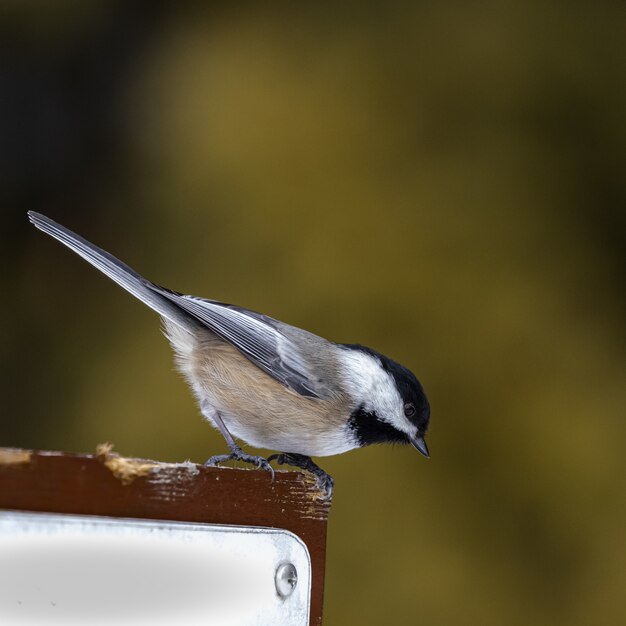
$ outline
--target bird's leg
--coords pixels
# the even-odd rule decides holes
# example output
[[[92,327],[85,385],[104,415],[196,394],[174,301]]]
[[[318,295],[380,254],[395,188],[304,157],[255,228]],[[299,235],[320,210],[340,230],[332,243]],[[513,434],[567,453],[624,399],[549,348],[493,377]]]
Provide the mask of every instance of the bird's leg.
[[[304,455],[293,453],[281,453],[272,455],[267,460],[269,461],[276,460],[279,465],[285,464],[300,468],[311,473],[315,476],[318,486],[328,500],[332,498],[334,483],[333,479],[309,457]]]
[[[235,441],[225,424],[218,411],[209,405],[206,401],[202,401],[201,406],[201,411],[204,417],[214,423],[224,438],[230,450],[230,454],[216,455],[209,458],[205,463],[206,466],[216,466],[223,462],[231,460],[241,461],[255,465],[259,469],[263,469],[269,471],[273,481],[274,477],[274,471],[268,460],[261,456],[256,456],[245,453]]]

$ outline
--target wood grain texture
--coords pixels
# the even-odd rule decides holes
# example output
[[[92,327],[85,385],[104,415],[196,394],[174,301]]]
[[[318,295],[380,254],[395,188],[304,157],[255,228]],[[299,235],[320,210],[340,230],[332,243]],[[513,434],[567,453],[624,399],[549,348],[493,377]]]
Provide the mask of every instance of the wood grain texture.
[[[307,545],[312,560],[311,626],[320,626],[322,618],[327,522],[330,504],[322,500],[312,478],[301,472],[277,471],[273,483],[268,472],[260,470],[204,467],[192,463],[172,464],[120,457],[107,446],[100,446],[97,455],[88,455],[0,448],[0,508],[18,510],[238,525],[260,526],[286,529],[298,535]]]

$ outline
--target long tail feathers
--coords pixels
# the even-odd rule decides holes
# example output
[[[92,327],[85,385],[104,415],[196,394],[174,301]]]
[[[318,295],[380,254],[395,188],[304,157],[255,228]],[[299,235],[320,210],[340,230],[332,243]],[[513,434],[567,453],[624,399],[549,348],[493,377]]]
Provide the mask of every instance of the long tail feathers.
[[[57,223],[43,215],[33,211],[29,211],[28,216],[30,220],[37,228],[61,242],[101,271],[119,285],[165,318],[186,329],[191,330],[198,325],[191,316],[183,311],[159,292],[160,288],[145,279],[127,265],[109,253],[101,249],[65,227]]]

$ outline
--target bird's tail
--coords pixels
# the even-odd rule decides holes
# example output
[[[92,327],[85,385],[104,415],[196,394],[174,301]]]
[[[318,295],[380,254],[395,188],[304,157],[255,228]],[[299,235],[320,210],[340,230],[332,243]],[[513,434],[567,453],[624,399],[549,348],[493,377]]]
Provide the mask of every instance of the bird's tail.
[[[163,317],[187,330],[192,330],[197,327],[197,322],[188,314],[159,292],[163,289],[145,279],[127,265],[109,253],[101,249],[65,227],[57,223],[43,215],[33,211],[29,211],[28,216],[30,220],[37,228],[61,242],[101,271],[114,281]]]

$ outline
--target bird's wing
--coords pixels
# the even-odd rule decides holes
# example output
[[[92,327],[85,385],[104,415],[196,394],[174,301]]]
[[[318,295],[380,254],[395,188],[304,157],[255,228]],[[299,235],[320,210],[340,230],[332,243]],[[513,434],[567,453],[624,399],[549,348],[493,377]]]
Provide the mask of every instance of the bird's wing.
[[[178,293],[156,286],[158,291],[217,335],[231,344],[254,364],[285,386],[303,396],[314,398],[324,397],[324,390],[312,373],[312,368],[296,344],[281,331],[278,323],[273,319],[258,313],[232,305]]]

